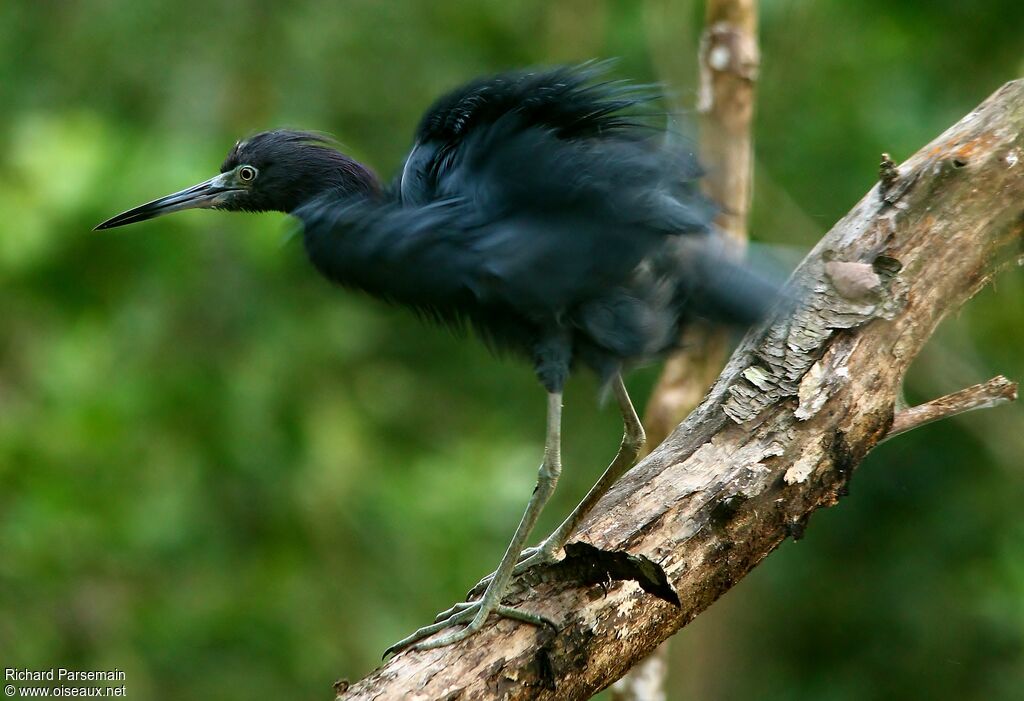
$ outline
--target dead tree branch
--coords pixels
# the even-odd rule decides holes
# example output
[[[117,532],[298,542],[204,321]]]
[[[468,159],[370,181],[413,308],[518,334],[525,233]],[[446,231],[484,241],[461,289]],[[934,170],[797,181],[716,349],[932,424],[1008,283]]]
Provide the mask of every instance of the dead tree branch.
[[[677,606],[645,593],[633,582],[582,586],[578,582],[544,578],[544,571],[524,574],[531,584],[510,595],[510,602],[559,622],[557,633],[499,620],[472,638],[449,648],[403,653],[341,695],[346,701],[378,699],[585,699],[612,682],[741,579],[788,536],[800,537],[813,510],[838,502],[862,458],[892,429],[896,397],[906,370],[941,320],[984,286],[1001,266],[1021,259],[1024,212],[1024,80],[1008,84],[962,120],[900,166],[883,197],[876,186],[823,239],[796,271],[793,281],[801,301],[744,340],[704,402],[600,503],[578,537],[596,548],[642,555],[659,564],[682,602]]]
[[[979,409],[990,408],[1006,402],[1015,401],[1018,397],[1018,384],[1002,376],[997,376],[984,383],[974,385],[959,391],[901,411],[896,414],[889,432],[883,440],[887,440],[929,423]]]

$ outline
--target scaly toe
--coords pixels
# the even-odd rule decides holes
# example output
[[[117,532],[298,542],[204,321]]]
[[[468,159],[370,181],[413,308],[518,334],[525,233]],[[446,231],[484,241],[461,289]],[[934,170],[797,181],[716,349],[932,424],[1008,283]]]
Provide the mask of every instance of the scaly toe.
[[[480,602],[467,601],[465,602],[458,602],[448,609],[438,614],[435,618],[435,623],[443,621],[479,603]]]
[[[457,605],[439,615],[433,624],[420,628],[410,635],[387,648],[381,658],[386,658],[390,655],[399,653],[420,641],[448,627],[469,621],[477,613],[473,607],[479,608],[479,602],[464,607],[445,617],[446,614],[455,609]]]
[[[557,625],[548,618],[506,606],[496,605],[484,610],[480,601],[459,603],[439,615],[436,622],[420,629],[387,649],[384,654],[385,658],[409,648],[416,650],[428,650],[454,644],[471,636],[481,629],[491,613],[539,627],[548,627],[557,632]],[[423,640],[446,628],[466,623],[464,628],[449,633],[431,641]]]
[[[510,607],[502,606],[498,606],[493,612],[500,616],[530,624],[539,627],[547,627],[557,633],[558,627],[552,620],[538,614],[533,614]]]
[[[413,649],[421,651],[439,648],[459,642],[469,637],[478,631],[482,626],[484,617],[476,615],[470,623],[460,630],[453,631],[434,640],[420,642],[415,645]]]

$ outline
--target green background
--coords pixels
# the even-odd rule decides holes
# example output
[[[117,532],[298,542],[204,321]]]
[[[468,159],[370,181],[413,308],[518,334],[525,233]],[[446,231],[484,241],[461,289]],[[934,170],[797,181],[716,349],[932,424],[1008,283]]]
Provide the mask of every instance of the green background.
[[[502,360],[392,308],[332,288],[310,269],[283,216],[190,212],[126,229],[93,234],[91,226],[120,210],[211,176],[236,137],[284,124],[333,132],[352,154],[390,177],[408,145],[419,114],[439,92],[478,74],[513,66],[616,56],[616,75],[668,83],[680,110],[694,105],[700,3],[659,1],[211,2],[5,0],[0,9],[0,667],[123,668],[130,699],[329,698],[334,678],[358,678],[376,666],[381,650],[446,607],[495,565],[531,489],[542,442],[544,397],[529,368]],[[872,453],[840,507],[814,515],[804,541],[790,542],[674,640],[669,699],[1024,699],[1024,412],[1006,407],[923,428]],[[756,239],[806,249],[874,183],[882,150],[905,159],[1008,80],[1024,74],[1024,9],[1019,0],[764,0],[756,133],[757,167],[753,229]],[[914,367],[907,395],[916,402],[1000,374],[1024,378],[1024,275],[1012,271],[947,322]],[[564,479],[540,530],[554,526],[593,480],[618,443],[614,408],[598,406],[593,379],[581,375],[567,387]],[[658,371],[647,367],[629,381],[642,404]]]

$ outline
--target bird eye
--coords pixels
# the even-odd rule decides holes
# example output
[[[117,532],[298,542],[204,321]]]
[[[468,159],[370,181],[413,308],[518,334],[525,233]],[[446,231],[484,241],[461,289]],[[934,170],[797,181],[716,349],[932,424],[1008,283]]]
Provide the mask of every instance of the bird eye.
[[[257,171],[254,167],[247,165],[242,165],[238,171],[238,178],[244,183],[252,182],[257,177]]]

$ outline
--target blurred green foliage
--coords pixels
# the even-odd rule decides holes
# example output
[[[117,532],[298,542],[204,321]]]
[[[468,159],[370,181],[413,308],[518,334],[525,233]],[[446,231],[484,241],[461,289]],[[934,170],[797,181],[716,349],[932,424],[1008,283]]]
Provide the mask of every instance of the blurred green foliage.
[[[692,106],[700,6],[683,0],[374,2],[10,1],[0,4],[0,448],[0,666],[125,669],[131,699],[327,698],[334,678],[366,674],[386,646],[446,607],[495,564],[531,488],[541,443],[544,399],[528,368],[494,359],[478,346],[426,327],[400,311],[331,288],[310,270],[283,217],[190,212],[129,229],[93,234],[92,225],[119,210],[208,177],[236,138],[263,128],[290,125],[335,132],[351,152],[389,176],[409,143],[418,115],[439,92],[477,74],[517,65],[617,56],[620,75],[670,84],[679,108]],[[1013,406],[922,429],[873,453],[841,507],[814,516],[805,541],[789,543],[676,639],[670,699],[1020,699],[1024,683],[1024,412]],[[763,1],[754,230],[760,239],[807,248],[872,185],[881,150],[905,158],[1024,68],[1020,0]],[[908,392],[915,401],[1002,373],[1024,378],[1024,279],[1007,274],[945,326],[916,366]],[[589,485],[618,443],[616,413],[597,406],[592,379],[581,376],[568,389],[565,481],[541,528],[552,527]],[[658,369],[648,367],[631,381],[642,401]]]

